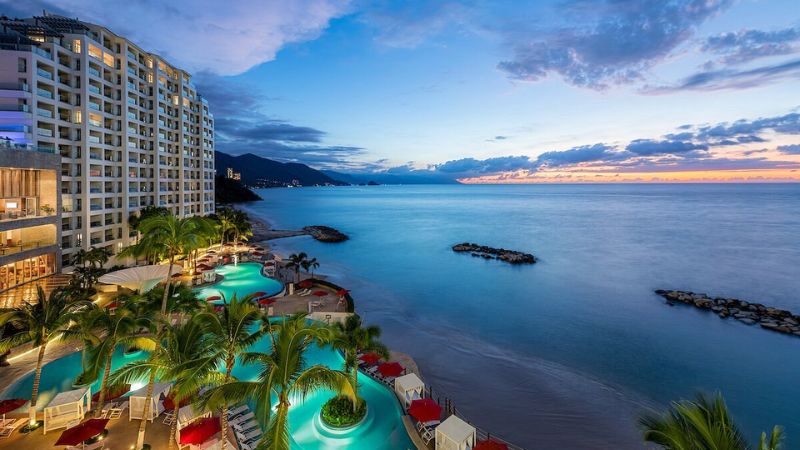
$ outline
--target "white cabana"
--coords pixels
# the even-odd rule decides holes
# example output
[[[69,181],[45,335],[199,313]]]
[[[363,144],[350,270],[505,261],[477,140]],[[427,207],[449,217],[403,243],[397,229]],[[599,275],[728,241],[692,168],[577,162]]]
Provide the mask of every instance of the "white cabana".
[[[58,393],[44,409],[44,434],[49,430],[62,428],[66,428],[75,422],[80,422],[91,407],[91,389],[88,387]]]
[[[147,420],[152,421],[164,411],[163,401],[168,394],[171,386],[169,383],[154,383],[153,392],[150,401],[151,401],[147,417]],[[129,420],[140,419],[144,418],[144,407],[146,403],[147,384],[137,390],[130,393],[128,397],[129,401]]]
[[[435,450],[468,450],[475,446],[476,440],[476,429],[455,415],[451,415],[435,429]]]
[[[206,411],[204,412],[192,405],[187,405],[179,409],[177,417],[178,422],[177,425],[177,429],[180,430],[189,425],[193,422],[201,418],[206,417],[211,417],[211,411]],[[179,435],[177,439],[180,439]]]
[[[415,373],[410,373],[396,378],[394,382],[395,392],[403,405],[404,408],[408,408],[413,400],[419,399],[423,397],[425,385]]]
[[[121,286],[142,293],[149,291],[159,283],[167,278],[169,270],[169,265],[150,265],[144,266],[132,267],[108,273],[100,277],[98,281],[102,283]],[[179,273],[184,269],[178,265],[172,265],[172,274]]]

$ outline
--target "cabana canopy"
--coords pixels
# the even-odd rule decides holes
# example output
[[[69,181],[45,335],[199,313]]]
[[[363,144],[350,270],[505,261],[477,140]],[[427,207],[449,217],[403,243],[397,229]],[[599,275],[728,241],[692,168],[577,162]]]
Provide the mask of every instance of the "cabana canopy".
[[[415,373],[410,373],[397,378],[396,377],[394,384],[396,394],[405,408],[409,406],[413,400],[422,398],[424,391],[424,384]]]
[[[146,419],[152,421],[164,411],[164,407],[162,402],[168,394],[171,386],[169,383],[155,383],[150,401],[150,406]],[[140,419],[144,418],[144,407],[146,403],[147,385],[146,385],[130,393],[129,398],[129,420]]]
[[[100,277],[98,281],[102,283],[118,285],[142,293],[149,291],[159,283],[167,278],[169,269],[169,265],[148,265],[128,268],[108,273]],[[178,265],[172,265],[172,273],[179,273],[184,269]]]
[[[89,387],[58,393],[44,409],[44,434],[48,431],[62,428],[66,428],[73,422],[82,420],[86,412],[91,409],[91,391]]]
[[[435,450],[467,450],[472,448],[476,442],[476,429],[455,415],[451,415],[435,429]]]
[[[177,425],[177,429],[180,430],[201,418],[207,417],[211,417],[211,411],[203,411],[197,408],[192,405],[188,405],[179,409],[177,417],[178,422]]]

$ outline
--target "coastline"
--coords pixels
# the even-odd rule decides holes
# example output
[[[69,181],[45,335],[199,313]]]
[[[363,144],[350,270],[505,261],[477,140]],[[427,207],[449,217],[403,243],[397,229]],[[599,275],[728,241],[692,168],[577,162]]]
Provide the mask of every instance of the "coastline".
[[[457,412],[469,422],[513,443],[527,447],[546,448],[600,448],[637,449],[643,447],[635,420],[641,412],[654,406],[638,396],[552,361],[509,354],[505,349],[495,348],[491,354],[477,354],[469,349],[473,346],[463,344],[465,337],[462,330],[451,330],[445,332],[422,334],[396,341],[389,336],[384,341],[392,350],[392,358],[400,360],[415,373],[440,396],[446,397],[455,405]],[[524,397],[535,397],[537,401],[528,405],[525,417],[502,421],[498,414],[486,415],[486,411],[492,409],[481,399],[458,392],[460,381],[475,374],[457,372],[436,356],[437,347],[448,347],[468,358],[481,358],[493,360],[502,370],[485,376],[495,375],[500,379],[492,386],[506,386],[503,393],[498,392],[492,406],[500,409],[505,399],[510,400],[525,392]],[[265,238],[261,243],[282,256],[298,247],[293,241],[267,242],[284,237],[293,237],[302,235],[277,236],[268,219],[251,208],[242,208],[261,231],[259,237]],[[538,437],[535,442],[520,441],[511,430],[533,429]],[[333,275],[339,284],[349,288],[358,284],[353,275],[346,272]],[[524,382],[514,377],[514,372],[519,372],[519,365],[524,365]],[[371,320],[384,329],[391,328],[386,322]],[[565,439],[564,433],[571,430],[575,435]],[[426,376],[422,377],[420,367],[425,368]],[[463,343],[459,346],[453,346],[456,341]],[[430,341],[436,341],[437,345],[430,345]],[[420,352],[423,347],[431,351]],[[363,315],[363,307],[358,311]]]

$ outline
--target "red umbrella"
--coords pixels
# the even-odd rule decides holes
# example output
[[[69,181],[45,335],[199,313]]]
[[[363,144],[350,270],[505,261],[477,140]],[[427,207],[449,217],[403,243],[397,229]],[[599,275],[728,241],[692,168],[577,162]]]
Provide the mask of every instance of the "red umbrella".
[[[488,440],[478,441],[476,445],[473,448],[473,450],[508,450],[508,446],[506,444],[490,439]]]
[[[427,422],[440,419],[441,417],[442,408],[431,398],[413,400],[409,408],[408,413],[418,421],[421,422]]]
[[[162,405],[164,406],[165,410],[170,411],[181,408],[181,407],[185,406],[190,403],[191,398],[186,398],[180,401],[178,405],[176,405],[173,399],[168,396],[163,400]]]
[[[0,401],[0,414],[4,415],[13,411],[21,407],[29,401],[25,399],[16,398],[14,399],[8,399]]]
[[[370,365],[373,365],[378,362],[381,358],[381,356],[375,353],[368,353],[359,357],[360,360]]]
[[[328,295],[328,292],[326,291],[320,290],[312,292],[314,293],[311,294],[318,297],[323,297]]]
[[[252,294],[251,295],[256,298],[262,297],[266,295],[267,295],[267,293],[263,291],[259,291]]]
[[[110,303],[104,307],[111,310],[118,308],[118,306],[119,306],[117,301],[114,301]]]
[[[208,418],[203,418],[187,426],[180,430],[180,444],[185,445],[199,445],[204,443],[221,430],[221,427],[219,417],[210,417]]]
[[[349,290],[345,289],[341,289],[336,292],[336,294],[339,296],[344,296],[350,292]]]
[[[90,419],[76,426],[65,430],[58,439],[55,444],[57,446],[75,446],[102,433],[105,429],[109,419]]]
[[[197,267],[198,270],[207,271],[212,269],[212,267],[205,264],[198,264]]]
[[[265,255],[261,252],[256,251],[256,252],[251,253],[255,256],[262,256]]]
[[[262,305],[268,305],[272,304],[276,302],[276,299],[272,298],[265,298],[258,301],[258,303]]]
[[[218,312],[223,310],[223,306],[219,305],[215,306],[214,307],[214,311]]]
[[[297,285],[302,289],[307,289],[313,286],[313,282],[310,280],[303,280]]]
[[[123,384],[115,389],[108,392],[105,399],[107,401],[115,399],[120,397],[130,391],[131,384]],[[96,392],[92,397],[92,402],[98,402],[100,397],[101,392]]]
[[[221,300],[221,297],[217,295],[213,295],[215,296],[210,296],[206,298],[206,301],[212,301]]]
[[[378,366],[377,370],[380,372],[383,377],[394,377],[398,376],[405,370],[402,365],[396,362],[388,362],[382,364]]]

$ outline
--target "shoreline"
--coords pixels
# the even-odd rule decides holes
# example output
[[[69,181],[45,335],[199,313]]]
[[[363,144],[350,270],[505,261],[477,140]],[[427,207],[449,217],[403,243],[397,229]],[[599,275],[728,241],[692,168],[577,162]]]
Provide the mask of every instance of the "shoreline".
[[[387,343],[394,359],[414,364],[408,370],[417,373],[424,382],[440,395],[446,395],[455,406],[460,416],[475,426],[524,447],[548,448],[563,440],[563,431],[581,426],[580,431],[574,432],[576,444],[566,446],[570,448],[605,448],[630,449],[641,448],[642,442],[635,424],[640,413],[653,407],[652,402],[622,386],[611,385],[590,375],[553,361],[533,357],[510,355],[506,349],[494,348],[492,354],[470,355],[496,361],[498,365],[506,366],[508,372],[496,375],[509,392],[504,394],[513,399],[518,388],[514,385],[520,381],[510,376],[515,371],[532,381],[523,389],[534,393],[537,401],[527,406],[526,423],[520,423],[513,420],[497,422],[494,415],[481,414],[475,410],[486,410],[486,404],[474,395],[465,396],[459,391],[458,379],[475,374],[460,374],[451,367],[440,367],[433,352],[413,355],[422,346],[406,344],[413,339],[406,336],[403,342]],[[535,428],[542,438],[530,443],[516,437],[510,431],[520,427]],[[416,339],[426,338],[439,341],[440,345],[458,353],[473,353],[467,349],[453,348],[452,341],[441,335],[424,336],[417,332]],[[252,221],[271,231],[270,221],[257,212],[248,208],[244,209]],[[352,274],[341,273],[337,282],[346,287],[352,286]],[[262,244],[267,246],[271,252],[283,255],[275,251],[278,245],[271,245],[265,240]],[[302,234],[277,237],[268,233],[269,240],[298,236]],[[419,367],[426,367],[427,376],[423,378]],[[503,400],[495,399],[493,405],[503,405]],[[494,393],[496,383],[492,383],[493,388],[483,394]],[[386,324],[372,321],[383,328],[389,328]],[[527,423],[530,418],[535,418],[536,424]],[[464,330],[449,330],[461,334]],[[359,313],[364,313],[362,304]]]

